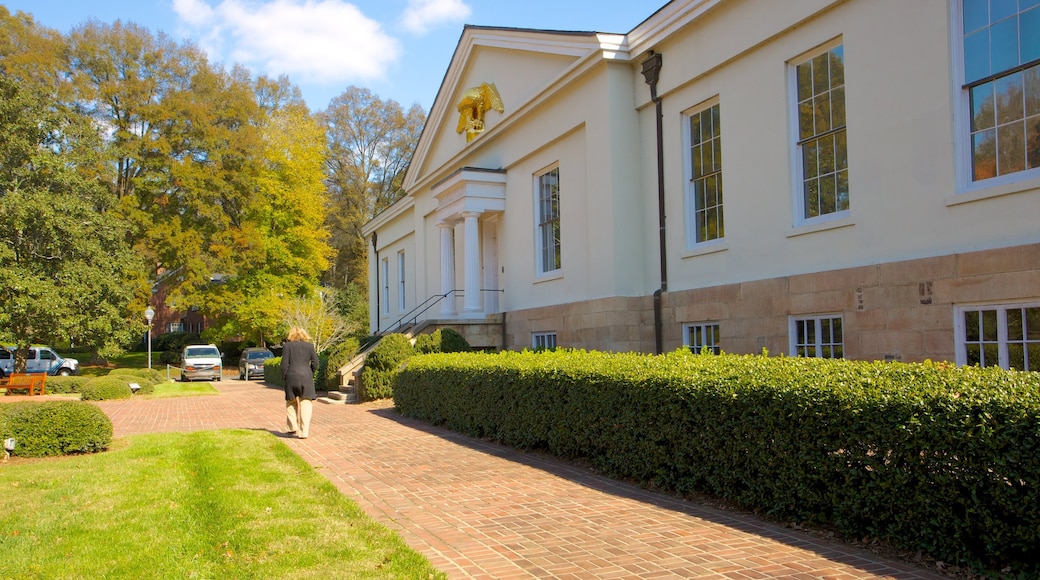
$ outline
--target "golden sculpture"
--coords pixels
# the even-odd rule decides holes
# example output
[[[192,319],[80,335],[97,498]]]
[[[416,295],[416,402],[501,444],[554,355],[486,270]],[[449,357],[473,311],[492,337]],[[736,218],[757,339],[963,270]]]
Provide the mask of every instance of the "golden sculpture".
[[[485,129],[484,119],[485,113],[490,110],[494,110],[500,113],[504,112],[504,107],[500,96],[494,83],[483,83],[478,87],[474,87],[466,90],[463,94],[462,98],[457,107],[460,117],[457,129],[457,133],[465,132],[468,143]]]

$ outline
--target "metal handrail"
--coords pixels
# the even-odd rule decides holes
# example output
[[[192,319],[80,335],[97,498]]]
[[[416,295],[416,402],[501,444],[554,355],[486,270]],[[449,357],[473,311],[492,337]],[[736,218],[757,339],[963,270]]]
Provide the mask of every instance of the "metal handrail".
[[[452,290],[443,294],[436,294],[429,297],[410,311],[401,317],[394,323],[388,326],[387,329],[379,331],[375,336],[384,336],[391,333],[396,332],[406,325],[405,321],[408,320],[408,324],[414,324],[420,316],[449,296],[453,294],[462,295],[462,290]]]

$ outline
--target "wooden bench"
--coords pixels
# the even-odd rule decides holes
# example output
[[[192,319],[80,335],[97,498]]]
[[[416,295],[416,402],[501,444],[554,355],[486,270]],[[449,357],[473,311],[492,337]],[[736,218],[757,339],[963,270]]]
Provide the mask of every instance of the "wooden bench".
[[[35,374],[19,373],[13,373],[7,378],[0,381],[0,386],[6,389],[5,395],[12,395],[14,390],[26,390],[30,396],[45,394],[45,388],[46,374],[42,373]]]

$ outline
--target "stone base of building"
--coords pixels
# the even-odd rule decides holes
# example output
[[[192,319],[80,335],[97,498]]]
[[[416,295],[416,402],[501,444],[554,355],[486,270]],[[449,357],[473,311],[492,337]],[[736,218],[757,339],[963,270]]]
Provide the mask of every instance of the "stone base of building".
[[[730,353],[751,354],[768,350],[770,354],[790,354],[789,324],[793,316],[841,315],[843,321],[844,356],[849,359],[902,361],[955,360],[955,307],[962,305],[1040,301],[1040,243],[1021,246],[904,261],[666,293],[662,296],[663,350],[667,352],[683,346],[682,325],[689,323],[719,323],[720,347]],[[593,350],[654,352],[655,348],[653,300],[652,296],[607,298],[505,313],[504,348],[517,350],[531,347],[533,333],[555,332],[558,346]]]

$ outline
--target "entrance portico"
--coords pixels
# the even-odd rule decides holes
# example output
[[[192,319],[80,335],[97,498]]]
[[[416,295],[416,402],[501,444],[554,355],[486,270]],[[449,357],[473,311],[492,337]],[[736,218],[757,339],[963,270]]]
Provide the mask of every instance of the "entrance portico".
[[[506,175],[504,171],[473,168],[462,168],[432,188],[437,204],[436,221],[440,231],[440,251],[441,293],[449,297],[441,302],[440,317],[445,318],[479,318],[497,310],[497,300],[483,300],[482,290],[497,290],[497,276],[488,270],[497,268],[498,261],[496,244],[485,241],[495,239],[493,230],[481,236],[481,222],[487,223],[505,210],[505,195]],[[457,313],[455,302],[449,295],[455,290],[455,246],[454,233],[459,222],[463,224],[463,307],[461,316]],[[488,287],[481,289],[482,279]]]

